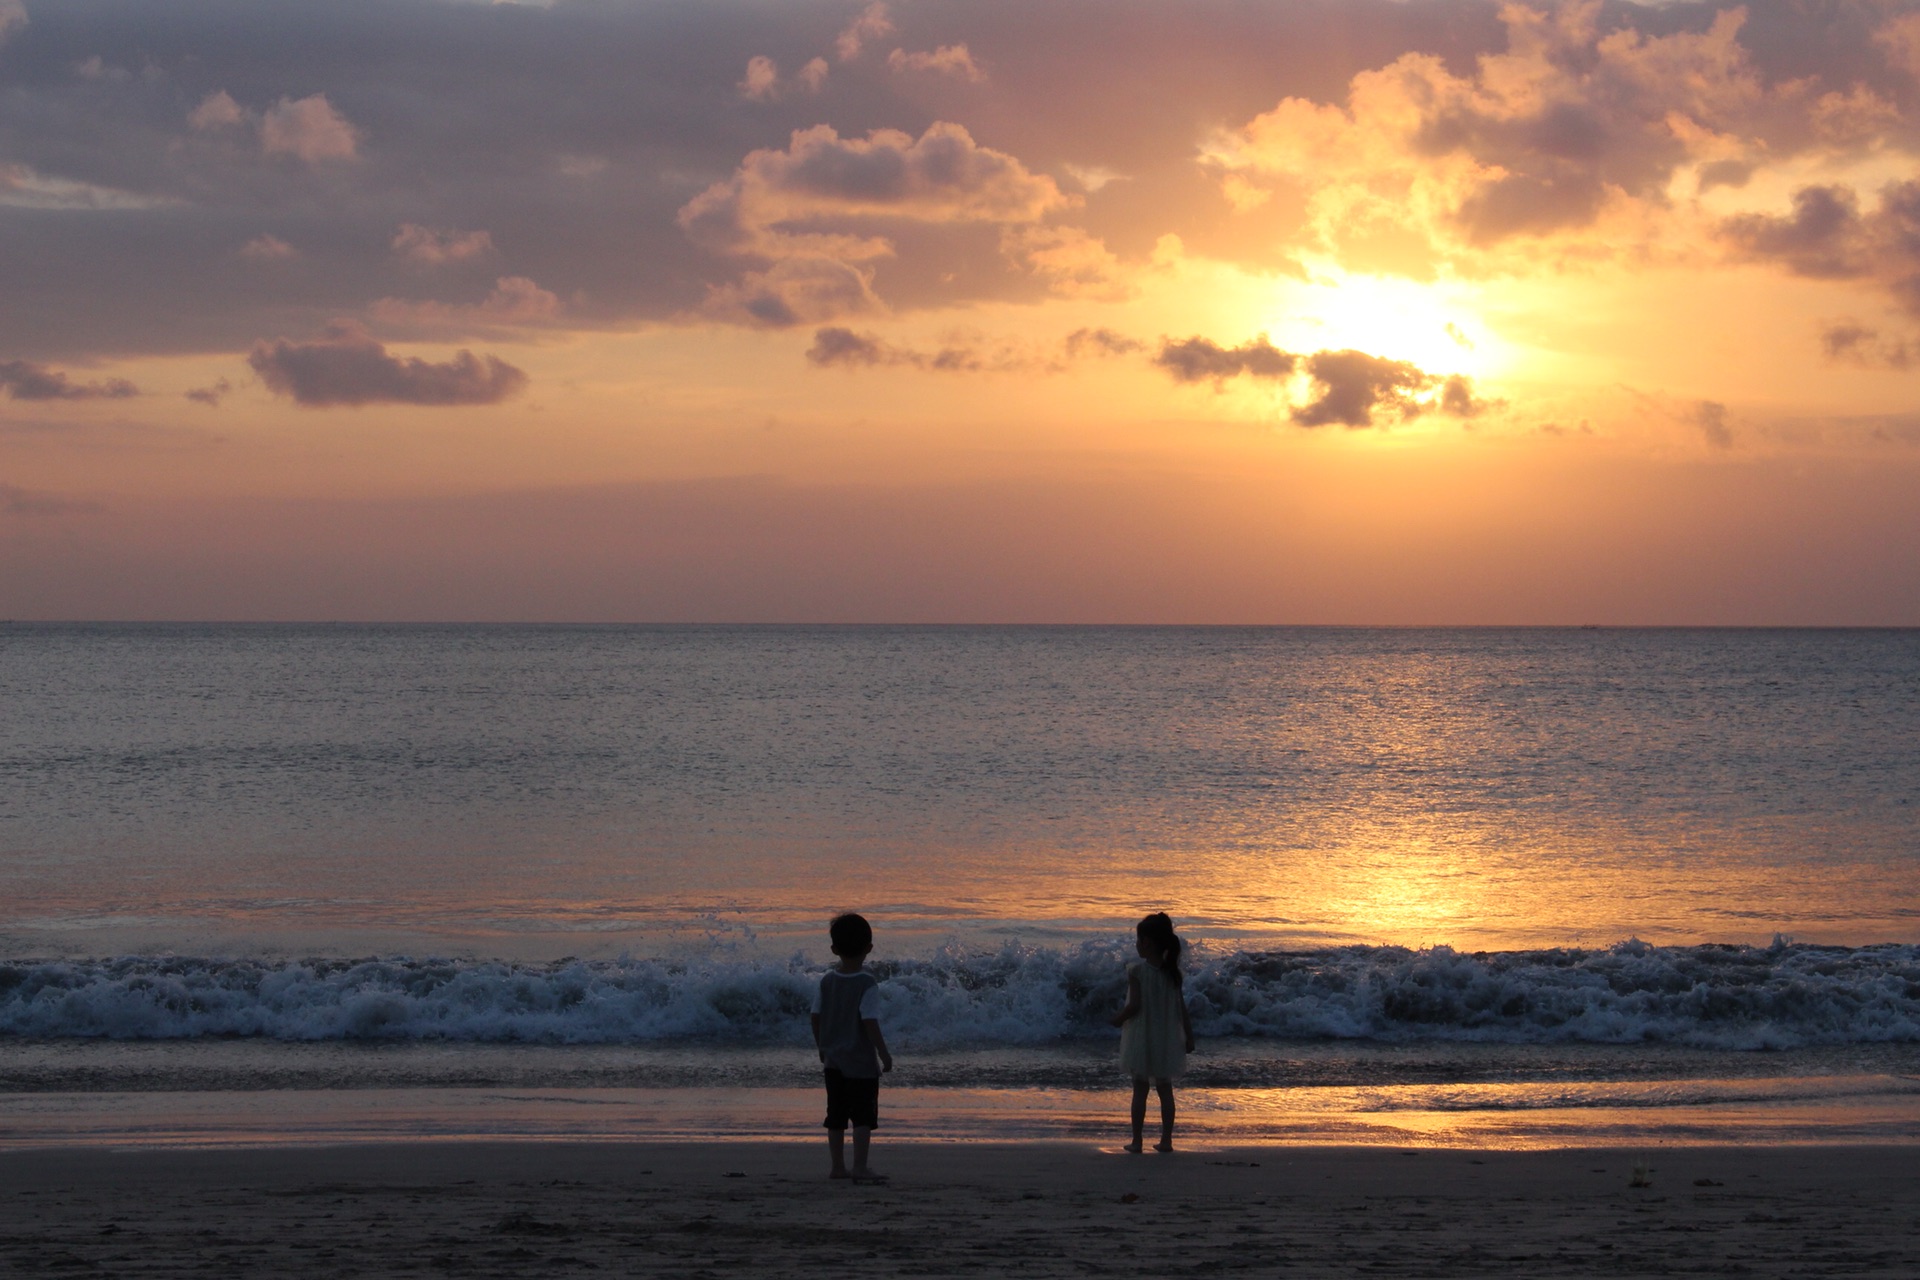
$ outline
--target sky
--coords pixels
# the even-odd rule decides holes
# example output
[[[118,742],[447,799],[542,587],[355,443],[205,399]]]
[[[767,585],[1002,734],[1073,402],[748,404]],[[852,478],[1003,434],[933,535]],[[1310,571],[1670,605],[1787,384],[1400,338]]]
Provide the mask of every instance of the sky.
[[[1920,625],[1920,4],[1878,0],[1662,4],[1444,0],[560,0],[548,5],[428,0],[0,0],[0,619]]]

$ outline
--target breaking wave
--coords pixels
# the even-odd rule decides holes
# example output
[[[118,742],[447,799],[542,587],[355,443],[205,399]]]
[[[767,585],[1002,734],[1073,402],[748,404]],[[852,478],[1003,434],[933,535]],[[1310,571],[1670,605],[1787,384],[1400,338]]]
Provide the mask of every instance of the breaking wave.
[[[1659,947],[1633,940],[1602,949],[1554,949],[1485,953],[1361,946],[1302,952],[1195,949],[1186,982],[1189,1003],[1199,1035],[1420,1042],[1672,1044],[1738,1050],[1878,1042],[1920,1042],[1920,947],[1900,943],[1854,948],[1803,945]],[[705,960],[562,961],[550,964],[402,958],[271,961],[142,956],[98,960],[0,962],[0,1036],[136,1039],[255,1037],[290,1041],[377,1040],[632,1044],[710,1041],[749,1044],[805,1043],[811,995],[819,970],[800,960],[745,960],[729,954]],[[892,1043],[920,1049],[1029,1045],[1113,1034],[1105,1024],[1124,996],[1123,962],[1132,951],[1118,939],[1060,949],[1014,946],[988,952],[958,949],[872,967],[883,980],[880,1018]]]

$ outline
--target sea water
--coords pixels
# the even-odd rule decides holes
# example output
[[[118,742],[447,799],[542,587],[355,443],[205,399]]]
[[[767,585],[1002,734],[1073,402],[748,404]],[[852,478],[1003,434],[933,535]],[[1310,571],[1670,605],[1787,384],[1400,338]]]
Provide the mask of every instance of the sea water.
[[[1229,1129],[1278,1131],[1303,1097],[1397,1114],[1488,1115],[1615,1109],[1807,1105],[1830,1117],[1840,1096],[1907,1115],[1920,1018],[1920,633],[1908,631],[1402,630],[1175,628],[10,626],[0,630],[0,1072],[18,1133],[91,1132],[79,1096],[185,1097],[204,1090],[406,1092],[422,1116],[469,1087],[606,1091],[636,1086],[621,1063],[692,1091],[744,1090],[718,1112],[756,1117],[809,1069],[805,1011],[832,912],[859,908],[875,921],[889,1037],[951,1112],[969,1091],[1074,1100],[1106,1078],[1132,919],[1166,908],[1192,942],[1187,991],[1203,1045],[1194,1076]],[[1039,1108],[1068,1128],[1077,1101]]]

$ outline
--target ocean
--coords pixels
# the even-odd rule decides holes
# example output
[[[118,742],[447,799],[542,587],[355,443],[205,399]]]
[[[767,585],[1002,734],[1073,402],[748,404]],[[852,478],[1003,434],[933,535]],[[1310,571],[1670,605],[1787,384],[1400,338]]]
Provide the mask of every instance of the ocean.
[[[1167,909],[1191,945],[1186,989],[1202,1044],[1190,1077],[1195,1125],[1237,1138],[1647,1141],[1734,1130],[1791,1141],[1920,1137],[1920,631],[922,627],[8,626],[0,643],[0,1145],[75,1140],[237,1141],[411,1132],[480,1135],[782,1132],[812,1105],[806,1007],[835,911],[871,918],[903,1113],[928,1134],[1092,1132],[1113,1108],[1112,1030],[1134,919]]]

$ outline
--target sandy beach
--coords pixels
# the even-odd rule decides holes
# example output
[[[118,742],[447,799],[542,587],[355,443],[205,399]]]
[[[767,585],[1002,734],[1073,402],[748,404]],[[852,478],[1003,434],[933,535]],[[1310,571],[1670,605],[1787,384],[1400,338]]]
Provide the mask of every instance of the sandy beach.
[[[214,1151],[77,1149],[13,1152],[0,1161],[0,1270],[12,1274],[494,1275],[615,1273],[642,1276],[874,1274],[892,1275],[1281,1274],[1304,1276],[1920,1275],[1920,1180],[1910,1147],[1679,1148],[1649,1155],[1651,1186],[1630,1187],[1636,1156],[1617,1149],[1520,1152],[1277,1147],[1197,1148],[1174,1155],[1133,1157],[1075,1144],[880,1144],[875,1161],[893,1176],[883,1187],[826,1182],[823,1146],[796,1142],[679,1144],[408,1144]]]

